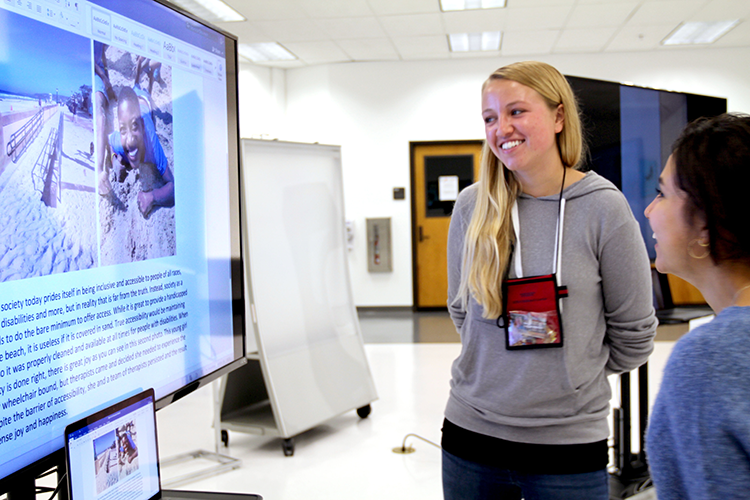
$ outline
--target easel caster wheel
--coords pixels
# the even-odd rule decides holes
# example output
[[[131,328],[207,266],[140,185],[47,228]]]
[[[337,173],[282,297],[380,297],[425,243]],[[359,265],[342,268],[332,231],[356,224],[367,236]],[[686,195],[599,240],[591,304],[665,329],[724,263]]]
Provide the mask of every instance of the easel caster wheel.
[[[368,405],[361,407],[356,410],[359,417],[363,419],[367,418],[371,412],[371,406],[369,403]]]
[[[294,452],[294,442],[292,438],[287,438],[283,440],[282,446],[283,452],[285,456],[293,456]]]

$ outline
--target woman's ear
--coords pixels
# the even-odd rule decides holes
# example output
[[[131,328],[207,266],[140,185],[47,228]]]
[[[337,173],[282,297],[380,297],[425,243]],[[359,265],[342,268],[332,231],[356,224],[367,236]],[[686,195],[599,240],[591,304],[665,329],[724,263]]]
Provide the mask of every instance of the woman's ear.
[[[693,227],[696,232],[696,241],[703,247],[709,247],[710,243],[710,238],[708,226],[705,221],[705,217],[701,215],[695,214],[693,218]]]
[[[561,102],[557,107],[556,111],[555,122],[555,133],[559,133],[563,130],[565,118],[564,113],[564,106]]]
[[[696,210],[693,215],[692,220],[694,228],[698,230],[698,235],[699,239],[703,242],[709,242],[709,229],[705,213],[701,213],[700,211]]]
[[[710,241],[708,228],[705,225],[702,230],[701,228],[699,240],[703,243],[708,245]]]

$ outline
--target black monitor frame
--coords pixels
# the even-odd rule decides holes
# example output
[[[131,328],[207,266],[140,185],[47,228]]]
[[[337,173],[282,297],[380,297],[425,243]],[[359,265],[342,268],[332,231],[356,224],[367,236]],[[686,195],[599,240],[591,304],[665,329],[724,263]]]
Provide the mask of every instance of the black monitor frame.
[[[165,0],[148,0],[162,5],[223,36],[226,47],[226,82],[227,88],[228,156],[230,199],[231,257],[230,265],[232,281],[231,292],[232,323],[233,327],[232,335],[235,355],[233,361],[163,396],[156,401],[157,410],[173,403],[222,376],[245,364],[245,309],[244,268],[241,231],[241,159],[239,123],[238,76],[238,37],[205,21],[176,5]],[[36,482],[38,478],[53,473],[56,467],[58,481],[63,482],[66,467],[63,447],[46,456],[0,479],[0,494],[7,493],[9,500],[33,500],[37,494]],[[115,3],[119,0],[89,0],[93,4]],[[64,500],[68,497],[63,483],[59,492],[59,497]]]
[[[639,197],[628,193],[632,187],[633,179],[637,179],[643,189],[655,183],[671,151],[672,145],[684,126],[698,118],[716,116],[727,111],[727,100],[724,98],[665,90],[582,77],[566,76],[575,94],[579,106],[587,152],[582,162],[582,170],[592,170],[606,178],[625,194],[636,218],[641,226],[644,239],[650,238],[651,232],[645,225],[643,211],[656,193],[653,189]],[[636,141],[650,141],[650,154],[641,153],[641,161],[648,160],[652,163],[647,166],[637,164],[626,146]],[[640,120],[634,132],[633,116],[640,117],[646,111],[648,118],[659,123],[647,130]],[[654,258],[653,249],[646,241],[652,263]],[[654,162],[653,156],[658,157]]]

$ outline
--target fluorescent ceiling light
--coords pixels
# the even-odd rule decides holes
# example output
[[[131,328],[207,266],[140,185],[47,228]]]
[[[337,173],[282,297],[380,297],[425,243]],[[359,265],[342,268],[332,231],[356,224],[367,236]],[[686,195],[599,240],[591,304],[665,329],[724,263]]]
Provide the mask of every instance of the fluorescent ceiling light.
[[[171,2],[176,4],[200,18],[212,23],[219,22],[237,22],[244,21],[247,19],[240,14],[226,3],[221,0],[171,0]]]
[[[449,11],[466,10],[500,8],[505,7],[506,0],[440,0],[441,7],[442,11]]]
[[[734,27],[739,24],[739,20],[729,20],[731,21],[707,22],[690,22],[684,23],[675,31],[662,41],[662,45],[704,44],[712,43]]]
[[[452,34],[448,34],[451,51],[456,52],[481,51],[498,51],[500,47],[502,32],[498,31],[491,32]]]
[[[277,43],[273,42],[267,43],[239,44],[238,49],[239,55],[255,62],[282,61],[297,60],[296,56]]]

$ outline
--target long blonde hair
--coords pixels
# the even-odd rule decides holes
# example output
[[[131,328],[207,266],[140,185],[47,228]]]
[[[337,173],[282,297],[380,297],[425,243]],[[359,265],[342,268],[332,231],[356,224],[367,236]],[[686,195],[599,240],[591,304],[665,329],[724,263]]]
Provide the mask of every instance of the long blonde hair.
[[[511,209],[521,190],[521,185],[514,173],[498,160],[485,140],[482,151],[479,181],[473,215],[466,232],[463,251],[461,280],[456,298],[466,310],[471,295],[484,307],[484,318],[498,318],[502,313],[502,293],[501,284],[511,256],[512,246],[515,238],[511,220]],[[534,61],[524,61],[505,66],[495,71],[483,84],[482,92],[491,81],[506,79],[515,81],[538,92],[553,111],[562,103],[564,116],[564,126],[556,138],[559,153],[564,167],[578,167],[584,152],[582,128],[575,96],[565,77],[553,67],[545,63]]]

